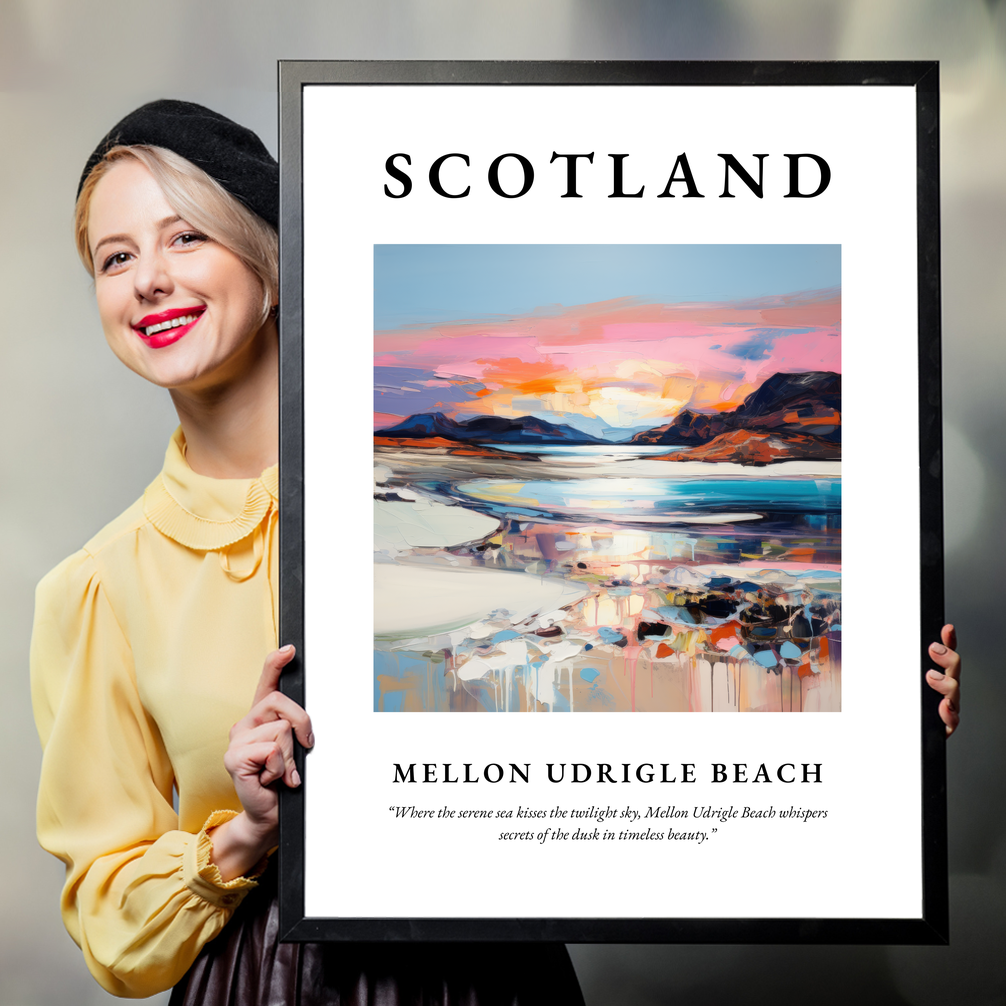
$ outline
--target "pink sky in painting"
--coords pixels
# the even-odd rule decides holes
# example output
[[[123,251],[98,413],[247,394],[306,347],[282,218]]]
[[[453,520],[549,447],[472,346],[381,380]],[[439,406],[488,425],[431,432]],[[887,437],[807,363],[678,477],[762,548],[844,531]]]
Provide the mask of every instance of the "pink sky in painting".
[[[620,428],[668,420],[684,407],[707,411],[732,408],[776,372],[841,371],[840,296],[836,289],[742,303],[678,304],[643,303],[629,298],[494,320],[461,321],[375,333],[375,366],[422,370],[455,387],[472,382],[482,386],[459,402],[454,394],[442,410],[458,419],[481,413],[509,416],[578,414]],[[388,413],[376,425],[386,425]]]

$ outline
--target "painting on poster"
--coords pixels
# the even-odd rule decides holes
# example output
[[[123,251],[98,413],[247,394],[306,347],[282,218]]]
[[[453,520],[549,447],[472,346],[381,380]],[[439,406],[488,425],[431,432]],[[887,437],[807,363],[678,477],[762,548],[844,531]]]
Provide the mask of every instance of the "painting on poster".
[[[374,426],[375,462],[375,711],[836,711],[841,708],[840,479],[841,435],[840,248],[824,246],[523,246],[396,246],[375,247]],[[449,310],[453,291],[482,288],[494,311],[472,317]],[[419,305],[434,297],[443,307],[440,319],[381,328],[383,317],[423,316]],[[601,302],[582,302],[601,289],[623,294]]]
[[[933,941],[945,936],[940,727],[923,688],[919,652],[941,622],[935,69],[928,65],[290,64],[281,72],[283,192],[283,631],[301,654],[284,687],[310,709],[319,743],[302,765],[304,792],[284,794],[283,921],[292,938]],[[462,872],[476,861],[562,863],[543,884],[516,885],[509,869],[478,870],[478,884],[451,882],[440,868],[446,848]],[[764,869],[758,850],[812,849],[814,868]],[[646,883],[598,867],[616,857]],[[882,819],[885,827],[864,844],[862,822]],[[330,870],[333,849],[354,870]]]

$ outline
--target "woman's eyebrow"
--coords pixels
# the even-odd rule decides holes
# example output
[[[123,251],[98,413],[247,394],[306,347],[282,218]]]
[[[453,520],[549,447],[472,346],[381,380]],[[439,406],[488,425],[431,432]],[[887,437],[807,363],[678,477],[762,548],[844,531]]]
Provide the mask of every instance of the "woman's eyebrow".
[[[105,244],[119,242],[128,242],[131,240],[128,235],[122,234],[113,234],[103,238],[96,244],[92,250],[92,256],[96,255],[97,251]]]
[[[113,234],[102,238],[94,247],[92,251],[92,256],[96,255],[99,248],[106,243],[123,242],[132,242],[133,239],[127,234]],[[155,229],[160,230],[182,221],[181,215],[174,214],[155,223]]]

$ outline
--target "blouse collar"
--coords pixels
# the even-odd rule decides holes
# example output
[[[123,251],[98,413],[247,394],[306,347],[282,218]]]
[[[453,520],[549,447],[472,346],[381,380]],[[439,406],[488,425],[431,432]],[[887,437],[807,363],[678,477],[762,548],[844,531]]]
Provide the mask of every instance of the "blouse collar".
[[[270,509],[276,510],[278,501],[278,466],[269,467],[257,479],[216,479],[195,473],[186,462],[184,437],[179,426],[169,442],[162,471],[144,492],[143,505],[145,515],[159,531],[186,547],[200,551],[212,551],[225,548],[244,538],[257,528]]]

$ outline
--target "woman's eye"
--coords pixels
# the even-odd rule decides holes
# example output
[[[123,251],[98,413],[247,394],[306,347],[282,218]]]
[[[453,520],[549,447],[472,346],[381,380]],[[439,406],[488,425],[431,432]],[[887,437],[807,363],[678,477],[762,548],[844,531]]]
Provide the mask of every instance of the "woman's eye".
[[[207,240],[206,236],[198,232],[190,231],[178,235],[174,240],[175,244],[182,247],[188,247],[205,242]]]
[[[102,272],[106,272],[113,271],[128,262],[130,258],[129,252],[119,252],[111,255],[105,259],[102,268]]]

